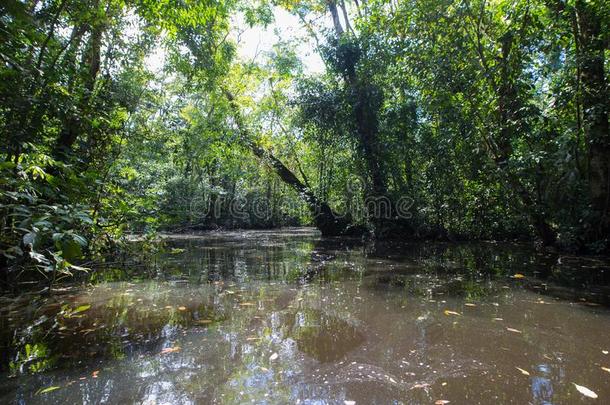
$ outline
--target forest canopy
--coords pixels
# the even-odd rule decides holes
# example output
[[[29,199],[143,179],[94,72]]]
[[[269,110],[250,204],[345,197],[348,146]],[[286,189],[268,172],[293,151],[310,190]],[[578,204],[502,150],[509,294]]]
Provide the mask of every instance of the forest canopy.
[[[118,250],[127,235],[225,228],[263,228],[314,224],[326,235],[371,235],[376,238],[471,240],[475,239],[522,239],[573,252],[606,253],[610,246],[610,155],[608,77],[610,7],[606,0],[306,0],[302,1],[232,0],[4,0],[0,6],[0,213],[3,280],[11,280],[30,268],[50,277],[71,274]],[[264,42],[253,40],[254,32],[262,33]]]

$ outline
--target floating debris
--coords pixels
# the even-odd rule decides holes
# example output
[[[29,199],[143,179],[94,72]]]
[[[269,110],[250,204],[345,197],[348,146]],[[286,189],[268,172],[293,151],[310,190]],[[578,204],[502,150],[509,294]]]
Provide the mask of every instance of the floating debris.
[[[594,399],[598,398],[598,396],[595,392],[588,388],[584,386],[579,385],[575,383],[573,383],[577,390],[583,395],[590,398]]]

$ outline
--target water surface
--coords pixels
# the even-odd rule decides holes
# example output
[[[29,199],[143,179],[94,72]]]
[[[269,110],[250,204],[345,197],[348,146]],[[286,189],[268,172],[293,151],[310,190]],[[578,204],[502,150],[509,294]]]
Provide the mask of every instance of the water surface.
[[[599,403],[610,401],[610,339],[609,280],[610,268],[604,259],[570,257],[539,253],[523,245],[486,243],[456,244],[363,243],[359,240],[323,239],[311,229],[289,229],[280,231],[249,231],[166,237],[164,252],[157,257],[152,270],[138,277],[124,269],[102,269],[94,276],[95,284],[70,286],[50,297],[3,297],[0,315],[0,337],[3,371],[0,382],[0,403],[143,403],[150,404],[261,403],[270,404],[433,403],[444,400],[454,404],[526,403],[543,404],[589,403],[593,401],[577,391],[575,383],[596,392]]]

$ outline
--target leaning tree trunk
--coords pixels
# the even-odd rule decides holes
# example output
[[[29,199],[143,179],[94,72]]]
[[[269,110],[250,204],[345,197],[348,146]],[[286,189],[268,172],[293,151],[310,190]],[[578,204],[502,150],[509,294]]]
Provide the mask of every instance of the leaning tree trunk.
[[[356,230],[346,218],[334,212],[327,202],[321,200],[280,160],[254,142],[251,135],[245,126],[239,108],[231,92],[225,90],[225,94],[228,100],[234,116],[242,140],[251,150],[256,156],[266,163],[273,169],[280,179],[291,187],[303,198],[311,212],[316,226],[324,236],[329,236],[344,235],[350,233],[354,233]]]

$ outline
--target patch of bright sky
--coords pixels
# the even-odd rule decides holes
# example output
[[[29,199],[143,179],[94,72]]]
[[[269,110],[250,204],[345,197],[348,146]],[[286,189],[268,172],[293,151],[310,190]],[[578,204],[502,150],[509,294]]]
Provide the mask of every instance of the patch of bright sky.
[[[324,63],[315,49],[315,41],[310,36],[297,17],[278,7],[274,7],[274,21],[267,27],[258,26],[250,27],[245,22],[243,16],[237,15],[234,19],[233,24],[234,30],[231,34],[231,38],[237,43],[239,58],[243,61],[253,61],[259,63],[264,63],[266,55],[272,50],[274,45],[281,41],[285,42],[295,40],[296,46],[295,50],[302,62],[305,74],[316,74],[325,72]],[[158,46],[145,57],[145,65],[152,73],[162,74],[166,58],[166,54],[163,48]]]
[[[275,7],[273,11],[275,21],[265,28],[259,25],[250,28],[245,22],[242,16],[236,16],[233,22],[237,32],[233,32],[233,39],[238,43],[238,56],[245,61],[254,61],[260,63],[264,61],[265,54],[272,50],[274,45],[281,41],[286,42],[296,40],[296,46],[295,50],[303,65],[305,73],[315,74],[324,72],[325,68],[323,61],[315,49],[315,41],[307,32],[298,18],[280,7]]]
[[[161,74],[163,70],[164,66],[166,62],[166,51],[161,46],[157,46],[152,49],[152,51],[147,54],[144,61],[146,68],[150,71],[156,74]]]

